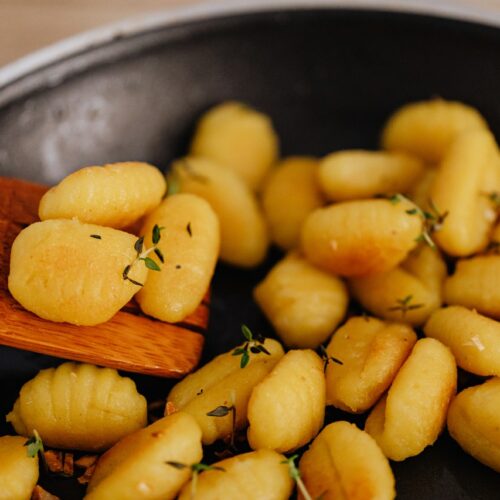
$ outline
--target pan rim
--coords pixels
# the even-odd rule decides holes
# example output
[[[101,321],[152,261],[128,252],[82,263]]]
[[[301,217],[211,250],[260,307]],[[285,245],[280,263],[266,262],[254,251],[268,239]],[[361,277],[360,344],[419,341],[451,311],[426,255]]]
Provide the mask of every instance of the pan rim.
[[[223,0],[219,1],[164,9],[134,16],[85,31],[42,48],[0,68],[0,90],[12,84],[16,81],[40,69],[94,47],[98,47],[119,38],[125,38],[147,32],[187,23],[234,16],[284,11],[316,10],[320,9],[389,12],[394,13],[422,15],[481,24],[496,27],[500,27],[500,7],[467,5],[459,0],[401,0],[254,0],[250,3],[246,0]]]

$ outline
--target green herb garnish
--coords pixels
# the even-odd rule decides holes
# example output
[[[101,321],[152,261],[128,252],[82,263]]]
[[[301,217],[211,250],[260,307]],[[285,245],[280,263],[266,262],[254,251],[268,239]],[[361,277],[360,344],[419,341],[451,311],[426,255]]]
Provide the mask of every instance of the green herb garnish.
[[[222,467],[213,465],[209,465],[202,463],[196,463],[189,465],[182,463],[174,461],[167,461],[166,464],[175,468],[179,470],[190,468],[192,473],[191,488],[191,492],[190,496],[192,500],[195,497],[197,488],[197,482],[199,473],[206,471],[220,471],[225,472],[225,469]]]
[[[235,356],[241,355],[240,367],[245,368],[250,361],[250,352],[256,354],[263,353],[270,356],[270,352],[264,347],[265,338],[260,335],[254,335],[251,331],[247,326],[243,324],[241,328],[243,334],[246,340],[245,344],[241,347],[238,347],[233,350],[232,355]]]
[[[206,414],[207,416],[214,417],[224,417],[231,413],[232,417],[232,429],[230,441],[230,447],[235,450],[235,444],[234,444],[236,429],[236,409],[234,404],[229,406],[223,405],[217,407]]]
[[[96,239],[100,240],[103,238],[100,235],[96,234],[91,234],[90,237]]]
[[[334,357],[329,355],[327,351],[323,345],[320,345],[319,350],[320,348],[320,353],[321,357],[323,360],[324,364],[323,371],[326,372],[328,364],[331,362],[341,365],[343,365],[343,362],[337,358]]]
[[[188,222],[187,227],[186,225],[186,230],[190,237],[192,237],[192,233],[191,222]]]
[[[424,307],[424,304],[410,304],[413,299],[413,295],[408,295],[401,299],[396,299],[396,305],[388,308],[389,311],[400,311],[403,318],[407,312]]]
[[[301,478],[301,474],[300,471],[295,464],[295,460],[298,458],[298,454],[295,454],[285,460],[280,462],[282,464],[286,464],[288,467],[288,471],[291,478],[295,481],[300,492],[305,500],[313,500]]]
[[[27,448],[27,453],[28,457],[33,458],[37,456],[37,454],[44,454],[44,448],[42,440],[39,434],[36,430],[33,430],[33,436],[28,439],[24,444]]]

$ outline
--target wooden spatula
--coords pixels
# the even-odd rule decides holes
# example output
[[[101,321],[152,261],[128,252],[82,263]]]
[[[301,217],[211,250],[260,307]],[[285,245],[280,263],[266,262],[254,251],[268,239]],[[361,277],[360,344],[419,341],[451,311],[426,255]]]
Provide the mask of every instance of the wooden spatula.
[[[47,187],[23,181],[0,177],[0,344],[72,360],[81,361],[128,371],[166,377],[179,378],[193,369],[200,359],[209,313],[208,294],[195,312],[180,324],[167,324],[144,315],[133,300],[108,322],[94,327],[85,327],[47,321],[27,311],[13,299],[7,288],[11,245],[18,233],[26,226],[38,220],[38,204]]]

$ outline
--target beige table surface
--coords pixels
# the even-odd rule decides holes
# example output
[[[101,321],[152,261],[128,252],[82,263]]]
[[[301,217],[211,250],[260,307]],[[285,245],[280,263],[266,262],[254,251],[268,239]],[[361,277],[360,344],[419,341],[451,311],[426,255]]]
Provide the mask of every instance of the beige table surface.
[[[114,21],[138,14],[181,5],[191,5],[203,3],[210,3],[210,0],[0,0],[0,66],[12,61],[28,53],[71,35]],[[483,7],[496,8],[500,14],[500,0],[451,0],[457,5],[471,5],[479,9]],[[435,0],[436,4],[442,0]]]

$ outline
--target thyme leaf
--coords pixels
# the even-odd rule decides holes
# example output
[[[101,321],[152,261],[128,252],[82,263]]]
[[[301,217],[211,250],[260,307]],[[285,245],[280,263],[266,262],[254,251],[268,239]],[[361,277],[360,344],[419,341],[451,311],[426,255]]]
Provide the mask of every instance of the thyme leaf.
[[[401,299],[396,299],[396,305],[388,308],[389,311],[400,311],[403,318],[407,312],[424,307],[424,304],[418,303],[420,304],[413,304],[411,303],[413,299],[413,295],[408,295]]]
[[[240,364],[240,368],[245,368],[250,361],[250,352],[254,354],[262,353],[267,355],[271,355],[270,353],[264,345],[265,338],[259,335],[254,335],[251,331],[247,325],[243,324],[241,328],[243,335],[246,341],[242,347],[238,347],[233,350],[232,353],[233,356],[241,356]]]
[[[100,240],[103,238],[100,235],[96,234],[91,234],[90,237],[96,239]]]
[[[33,458],[37,456],[37,454],[44,452],[44,446],[41,438],[39,434],[36,430],[33,430],[33,436],[28,439],[24,444],[27,448],[27,453],[28,457]]]
[[[324,364],[323,371],[326,372],[329,363],[332,362],[343,366],[343,362],[339,359],[329,355],[329,354],[323,345],[320,345],[319,350],[320,348],[320,353],[321,357],[323,360]]]
[[[300,492],[305,500],[313,500],[301,478],[301,474],[299,468],[296,466],[295,461],[298,457],[298,454],[295,454],[287,459],[279,462],[288,466],[288,472],[291,478],[295,481]]]

